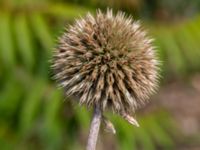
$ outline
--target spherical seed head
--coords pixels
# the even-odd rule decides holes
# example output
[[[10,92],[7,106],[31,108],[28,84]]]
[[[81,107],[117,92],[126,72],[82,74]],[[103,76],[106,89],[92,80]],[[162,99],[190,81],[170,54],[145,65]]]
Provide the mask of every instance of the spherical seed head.
[[[145,103],[148,98],[155,90],[157,86],[158,74],[158,62],[156,57],[154,48],[152,45],[152,40],[147,36],[146,31],[141,28],[140,23],[135,21],[130,17],[126,17],[124,13],[118,12],[115,16],[110,9],[106,13],[102,13],[99,9],[95,17],[88,13],[85,18],[78,19],[73,25],[69,27],[59,40],[58,46],[55,50],[52,66],[55,72],[55,77],[59,84],[64,88],[67,95],[79,96],[79,103],[89,106],[99,105],[103,111],[106,107],[111,108],[118,113],[130,113],[135,111],[140,106]]]

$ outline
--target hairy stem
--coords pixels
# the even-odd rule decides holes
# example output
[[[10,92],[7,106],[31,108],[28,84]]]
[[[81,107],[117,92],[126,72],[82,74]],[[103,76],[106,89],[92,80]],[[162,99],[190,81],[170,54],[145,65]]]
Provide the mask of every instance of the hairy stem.
[[[96,145],[98,137],[100,126],[102,118],[102,113],[100,108],[98,107],[100,106],[96,106],[95,105],[94,110],[93,116],[91,124],[90,129],[88,140],[88,141],[87,145],[86,150],[94,150],[96,149]]]

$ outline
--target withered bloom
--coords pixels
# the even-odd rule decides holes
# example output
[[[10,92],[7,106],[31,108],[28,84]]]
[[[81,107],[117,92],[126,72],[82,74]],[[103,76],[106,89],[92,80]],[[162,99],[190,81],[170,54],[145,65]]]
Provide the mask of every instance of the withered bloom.
[[[115,16],[110,9],[105,14],[100,11],[93,17],[89,12],[86,17],[77,20],[73,25],[69,27],[59,40],[58,46],[54,53],[53,64],[52,66],[55,72],[55,77],[60,86],[64,88],[67,95],[79,96],[79,102],[88,106],[99,106],[103,112],[106,108],[110,108],[115,112],[121,115],[131,122],[130,114],[134,112],[139,107],[144,104],[149,97],[155,90],[157,86],[158,74],[158,63],[152,43],[152,39],[147,36],[146,31],[142,29],[139,22],[134,21],[131,17],[127,17],[123,12],[118,12]]]

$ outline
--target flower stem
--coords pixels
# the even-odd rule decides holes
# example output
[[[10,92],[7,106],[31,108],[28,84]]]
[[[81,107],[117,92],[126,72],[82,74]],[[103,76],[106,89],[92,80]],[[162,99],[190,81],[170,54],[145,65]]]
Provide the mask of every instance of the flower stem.
[[[96,149],[96,145],[98,137],[100,127],[102,118],[102,113],[100,108],[98,107],[100,106],[96,106],[95,105],[94,110],[93,116],[91,124],[90,129],[88,140],[88,141],[87,145],[86,150],[94,150]]]

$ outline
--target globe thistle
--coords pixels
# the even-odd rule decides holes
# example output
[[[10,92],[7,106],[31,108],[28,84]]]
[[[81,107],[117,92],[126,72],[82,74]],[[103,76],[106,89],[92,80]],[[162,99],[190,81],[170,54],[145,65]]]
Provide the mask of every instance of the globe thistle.
[[[107,108],[121,115],[131,123],[133,124],[137,124],[134,119],[129,115],[137,110],[136,109],[144,104],[155,90],[157,86],[158,74],[158,62],[156,57],[154,48],[152,45],[152,39],[148,37],[146,31],[142,29],[139,22],[133,20],[131,16],[127,17],[123,12],[118,12],[115,16],[110,9],[105,14],[98,10],[96,16],[93,16],[89,13],[83,18],[78,19],[73,25],[69,26],[59,40],[58,46],[55,51],[53,59],[53,68],[55,73],[55,77],[61,87],[63,87],[68,96],[78,96],[80,104],[84,104],[89,107],[98,106],[102,112]]]

